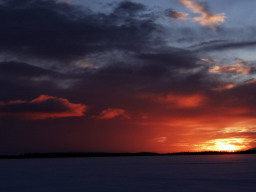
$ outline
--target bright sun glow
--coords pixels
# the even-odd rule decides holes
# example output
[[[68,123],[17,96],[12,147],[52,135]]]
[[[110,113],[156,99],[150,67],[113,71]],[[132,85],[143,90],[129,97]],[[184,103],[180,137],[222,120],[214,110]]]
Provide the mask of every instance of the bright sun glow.
[[[228,138],[224,139],[216,139],[205,142],[203,145],[201,145],[199,150],[204,151],[221,151],[232,152],[242,150],[248,148],[247,143],[250,142],[245,140],[247,139],[243,138]]]
[[[216,143],[216,146],[215,147],[217,151],[230,151],[230,152],[238,150],[237,149],[237,147],[235,145],[222,143],[220,142],[221,143]]]

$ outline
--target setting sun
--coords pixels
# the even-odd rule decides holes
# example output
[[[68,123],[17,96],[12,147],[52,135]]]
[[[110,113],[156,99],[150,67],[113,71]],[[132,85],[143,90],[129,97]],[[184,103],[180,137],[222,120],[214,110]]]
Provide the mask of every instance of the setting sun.
[[[237,147],[235,145],[227,144],[220,143],[215,146],[215,147],[217,151],[225,151],[232,152],[237,150]]]
[[[199,150],[208,151],[215,151],[232,152],[242,150],[248,148],[248,142],[251,142],[249,141],[248,141],[244,138],[227,138],[225,139],[216,139],[208,141],[201,146]]]

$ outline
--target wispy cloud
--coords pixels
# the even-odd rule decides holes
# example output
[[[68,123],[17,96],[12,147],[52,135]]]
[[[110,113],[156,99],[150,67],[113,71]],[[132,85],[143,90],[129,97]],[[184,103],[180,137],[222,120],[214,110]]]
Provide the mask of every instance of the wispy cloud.
[[[189,15],[188,13],[180,12],[175,11],[171,9],[169,9],[166,11],[166,15],[172,18],[179,20],[187,20]]]
[[[225,82],[221,83],[215,87],[214,86],[213,90],[218,91],[222,91],[226,90],[231,89],[237,86],[237,84],[232,82]]]
[[[223,66],[219,65],[209,68],[209,72],[226,72],[240,74],[249,74],[251,70],[251,68],[252,67],[248,66],[248,63],[239,61],[237,61],[236,64],[232,65],[227,65]]]
[[[226,17],[224,13],[214,14],[210,13],[205,7],[202,3],[192,1],[188,0],[181,0],[181,4],[190,9],[193,13],[199,14],[202,16],[197,17],[193,17],[192,20],[199,23],[204,26],[211,27],[215,27],[215,26],[220,24],[224,22]]]
[[[250,79],[246,81],[243,83],[248,85],[249,84],[255,84],[256,82],[256,80],[254,79]]]

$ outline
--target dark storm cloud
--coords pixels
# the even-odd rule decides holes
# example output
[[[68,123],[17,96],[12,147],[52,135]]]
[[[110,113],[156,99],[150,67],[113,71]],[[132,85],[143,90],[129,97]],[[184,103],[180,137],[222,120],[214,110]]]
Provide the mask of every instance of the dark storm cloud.
[[[80,103],[86,102],[88,104],[95,107],[91,110],[98,110],[110,107],[113,108],[121,108],[136,113],[140,111],[151,111],[151,108],[162,108],[163,104],[157,104],[140,96],[144,94],[144,93],[165,96],[169,94],[184,95],[196,94],[204,91],[210,88],[211,80],[209,77],[207,81],[203,81],[207,78],[203,68],[192,74],[184,69],[193,70],[191,66],[195,65],[196,58],[192,55],[184,53],[183,58],[176,56],[170,51],[169,56],[160,54],[136,55],[137,60],[129,62],[115,63],[110,64],[95,70],[91,69],[83,73],[79,82],[75,84],[71,91],[67,97],[76,96],[76,97]],[[177,63],[184,60],[184,65]]]
[[[109,84],[109,86],[119,86],[121,87],[127,85],[132,88],[137,86],[142,87],[147,87],[155,85],[161,87],[165,81],[169,83],[179,82],[181,79],[185,79],[192,76],[195,76],[195,74],[186,73],[184,70],[192,70],[190,69],[201,67],[200,65],[196,65],[197,59],[193,52],[177,49],[169,49],[169,52],[165,50],[164,52],[146,53],[136,54],[131,56],[131,60],[122,61],[113,63],[111,62],[100,68],[95,70],[86,70],[82,76],[83,80],[81,82],[86,82],[90,81],[91,85],[95,85],[99,81],[100,85],[104,80],[104,86]],[[201,77],[201,73],[204,73],[204,69],[201,69],[197,74]],[[95,84],[91,81],[95,80]],[[171,85],[176,86],[176,83]]]
[[[164,117],[173,116],[192,117],[206,114],[208,115],[221,114],[224,116],[255,116],[255,100],[253,95],[255,95],[255,83],[241,85],[236,87],[219,91],[214,90],[214,88],[224,82],[217,79],[216,75],[208,73],[208,68],[196,64],[198,60],[193,53],[189,54],[186,51],[177,58],[170,50],[170,54],[139,54],[135,56],[136,58],[135,64],[132,62],[113,63],[92,71],[89,70],[82,75],[81,81],[72,88],[72,95],[75,95],[82,103],[86,101],[89,104],[95,107],[94,109],[99,111],[107,107],[120,108],[124,109],[132,113],[144,112],[157,113],[154,115]],[[151,112],[153,108],[156,112]],[[178,106],[177,103],[183,103]]]
[[[87,9],[83,9],[72,5],[57,3],[53,1],[27,0],[23,2],[7,0],[1,5],[0,20],[7,29],[0,32],[3,44],[0,45],[3,54],[5,52],[43,59],[52,59],[62,61],[73,61],[91,53],[95,53],[117,49],[124,53],[125,49],[134,53],[127,56],[131,61],[112,62],[112,58],[107,58],[106,64],[98,68],[81,69],[77,77],[80,81],[69,87],[65,93],[52,84],[56,78],[63,82],[71,77],[26,64],[9,62],[0,66],[3,87],[11,87],[12,91],[4,94],[15,95],[22,99],[30,99],[42,94],[62,96],[66,98],[73,98],[81,103],[85,103],[93,106],[100,111],[110,107],[123,109],[132,108],[136,111],[153,107],[161,108],[163,104],[154,104],[137,97],[140,93],[153,93],[166,96],[170,94],[184,96],[201,93],[208,95],[208,91],[217,83],[207,72],[206,68],[202,68],[196,72],[191,72],[201,66],[196,64],[199,59],[197,53],[175,48],[169,48],[165,50],[155,48],[157,44],[152,38],[152,33],[156,31],[158,26],[144,13],[146,9],[143,5],[125,1],[114,6],[110,14],[95,13]],[[40,79],[48,79],[42,82]],[[222,95],[218,95],[217,101]]]
[[[26,0],[22,1],[16,0],[5,0],[0,5],[0,21],[2,29],[0,32],[0,42],[1,40],[0,51],[3,54],[12,54],[16,56],[23,56],[42,59],[49,59],[61,61],[70,61],[78,59],[88,54],[100,51],[104,51],[112,49],[122,49],[135,51],[140,49],[151,41],[152,34],[157,28],[156,24],[152,21],[150,17],[143,17],[142,13],[146,8],[141,4],[124,1],[113,7],[113,11],[109,14],[95,13],[90,10],[73,5],[64,3],[57,3],[53,0]],[[139,20],[138,16],[141,16]]]
[[[1,88],[0,101],[7,101],[11,100],[24,99],[29,100],[43,94],[54,95],[62,96],[57,93],[61,90],[65,90],[69,88],[74,83],[79,79],[73,75],[69,75],[45,69],[25,63],[11,61],[13,62],[0,62],[0,86]]]
[[[138,12],[146,10],[145,6],[141,4],[128,1],[123,1],[118,5],[120,6],[117,6],[112,14],[112,16],[117,16],[126,17],[127,15],[131,16],[132,15],[134,16],[138,14]]]
[[[183,50],[175,49],[175,50],[165,53],[164,52],[151,54],[153,53],[147,53],[139,55],[138,57],[156,66],[156,68],[162,65],[164,65],[175,68],[179,69],[180,68],[192,68],[196,67],[195,64],[198,59],[192,52]]]
[[[199,60],[196,53],[181,49],[172,48],[158,45],[164,43],[152,37],[163,28],[156,24],[144,5],[127,1],[112,5],[112,10],[109,14],[95,13],[87,9],[70,4],[58,3],[52,0],[27,0],[23,1],[15,0],[6,0],[0,6],[0,21],[5,30],[0,30],[0,51],[4,54],[10,54],[35,58],[40,60],[49,59],[72,62],[86,56],[91,56],[94,52],[97,58],[103,52],[110,52],[115,49],[125,55],[127,59],[122,58],[117,62],[112,60],[118,56],[114,54],[100,62],[105,62],[98,68],[79,68],[78,73],[72,78],[73,71],[68,71],[66,75],[41,68],[40,62],[35,64],[39,67],[19,62],[8,62],[0,64],[1,81],[2,87],[9,87],[10,91],[2,94],[1,98],[6,101],[8,97],[14,99],[30,99],[44,94],[67,98],[77,98],[80,103],[85,103],[94,106],[101,106],[102,110],[109,107],[120,108],[124,100],[129,100],[141,91],[167,93],[172,92],[185,94],[197,92],[208,86],[209,82],[204,82],[205,76],[205,69],[201,69],[196,73],[191,74],[187,70],[192,70],[201,67],[195,63]],[[70,84],[73,79],[78,81],[71,86],[67,86],[67,91],[62,91],[58,85]],[[105,96],[104,101],[101,96]]]

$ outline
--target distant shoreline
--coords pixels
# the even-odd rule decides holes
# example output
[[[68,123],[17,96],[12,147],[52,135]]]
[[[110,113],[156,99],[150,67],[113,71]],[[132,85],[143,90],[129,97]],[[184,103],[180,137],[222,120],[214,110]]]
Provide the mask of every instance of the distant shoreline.
[[[193,152],[188,152],[168,153],[163,154],[151,152],[130,153],[112,153],[94,152],[96,153],[79,152],[75,153],[71,152],[67,152],[61,153],[63,152],[55,153],[29,153],[17,155],[0,155],[0,159],[28,159],[49,158],[73,158],[94,157],[125,157],[146,156],[168,156],[189,155],[221,155],[242,154],[256,154],[256,150],[249,150],[245,151],[237,151],[233,152],[225,151],[213,151]]]

